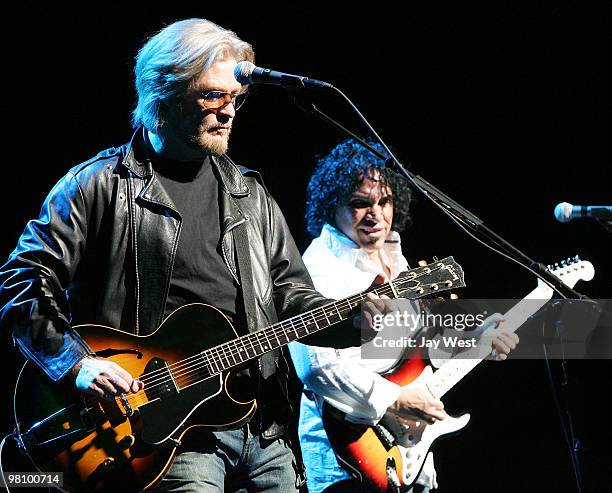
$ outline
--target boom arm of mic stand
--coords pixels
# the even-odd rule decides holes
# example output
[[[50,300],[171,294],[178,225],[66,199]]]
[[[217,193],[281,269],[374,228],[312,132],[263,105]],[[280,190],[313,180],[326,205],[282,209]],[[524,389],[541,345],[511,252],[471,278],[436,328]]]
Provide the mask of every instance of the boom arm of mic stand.
[[[552,285],[565,297],[575,299],[588,299],[588,297],[569,287],[558,278],[547,270],[546,266],[533,260],[513,245],[486,226],[482,220],[452,199],[423,178],[410,172],[397,160],[386,156],[366,142],[366,141],[320,110],[316,106],[301,87],[286,88],[292,96],[296,105],[305,112],[314,114],[345,134],[354,139],[385,162],[386,166],[392,167],[399,173],[415,188],[426,195],[461,223],[475,232],[482,234],[516,259],[520,263]]]

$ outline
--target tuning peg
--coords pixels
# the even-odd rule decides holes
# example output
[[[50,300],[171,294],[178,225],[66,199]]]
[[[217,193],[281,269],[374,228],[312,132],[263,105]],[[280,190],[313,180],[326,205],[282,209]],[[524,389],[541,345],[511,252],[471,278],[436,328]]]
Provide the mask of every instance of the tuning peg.
[[[456,293],[451,293],[450,295],[450,299],[455,300],[455,299],[459,299],[459,295],[455,294]]]
[[[574,258],[575,262],[580,262],[581,260],[579,255],[576,255]]]
[[[419,260],[418,262],[418,266],[423,267],[428,265],[427,261],[425,260]]]

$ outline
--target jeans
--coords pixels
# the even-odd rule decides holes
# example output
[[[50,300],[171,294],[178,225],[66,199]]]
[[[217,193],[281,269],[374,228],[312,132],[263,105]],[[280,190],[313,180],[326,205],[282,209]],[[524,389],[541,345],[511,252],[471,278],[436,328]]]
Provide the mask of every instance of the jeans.
[[[202,493],[245,492],[289,493],[297,492],[295,461],[293,453],[286,440],[281,438],[273,441],[262,441],[259,436],[253,434],[250,426],[246,425],[238,429],[218,432],[205,431],[200,429],[191,430],[185,437],[175,461],[166,475],[153,491],[160,492]]]

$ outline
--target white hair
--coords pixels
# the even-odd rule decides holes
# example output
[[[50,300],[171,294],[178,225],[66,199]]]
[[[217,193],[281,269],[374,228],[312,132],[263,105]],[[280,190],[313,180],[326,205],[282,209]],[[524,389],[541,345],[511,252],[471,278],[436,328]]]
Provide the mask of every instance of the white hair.
[[[174,22],[150,38],[138,52],[134,71],[137,96],[137,103],[132,116],[132,122],[135,128],[142,125],[147,129],[154,131],[164,124],[163,108],[161,102],[181,95],[202,72],[207,70],[217,61],[230,56],[235,58],[237,62],[246,61],[254,62],[254,52],[252,46],[238,38],[234,32],[223,28],[208,20],[195,18]]]

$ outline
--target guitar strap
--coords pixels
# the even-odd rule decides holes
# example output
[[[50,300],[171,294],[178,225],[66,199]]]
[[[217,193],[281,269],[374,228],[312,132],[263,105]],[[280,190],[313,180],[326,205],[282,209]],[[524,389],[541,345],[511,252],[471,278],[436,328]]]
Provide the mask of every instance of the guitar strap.
[[[252,270],[250,258],[250,248],[248,239],[247,224],[249,218],[245,214],[245,222],[239,225],[232,230],[235,243],[238,270],[245,312],[245,317],[249,332],[254,332],[258,329],[256,316],[257,310],[253,288]],[[259,377],[268,378],[276,367],[276,360],[274,351],[263,354],[258,360]]]
[[[246,221],[232,230],[235,244],[238,269],[247,323],[250,333],[257,330],[255,319],[256,308],[253,290],[252,271],[250,257],[250,249],[246,222],[249,216],[245,216]],[[285,433],[285,437],[294,453],[293,466],[296,472],[296,487],[300,492],[305,487],[306,481],[306,473],[299,448],[295,448],[291,443],[290,433]],[[274,359],[273,353],[266,353],[260,358],[259,367],[259,378],[261,378],[262,366],[261,362],[263,358],[267,358]],[[296,415],[287,391],[285,391],[288,404],[291,410],[291,414]],[[280,357],[286,359],[281,350]],[[289,369],[289,366],[285,359],[285,363]]]

